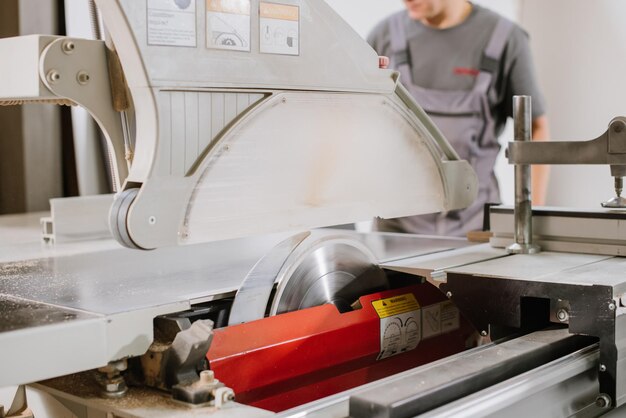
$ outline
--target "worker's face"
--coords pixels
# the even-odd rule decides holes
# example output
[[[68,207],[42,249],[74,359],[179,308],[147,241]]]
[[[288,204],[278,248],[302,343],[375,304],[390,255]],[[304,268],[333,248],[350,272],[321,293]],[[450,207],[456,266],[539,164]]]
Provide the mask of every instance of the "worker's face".
[[[405,5],[411,18],[415,20],[419,20],[432,18],[439,15],[443,12],[446,0],[404,0]]]

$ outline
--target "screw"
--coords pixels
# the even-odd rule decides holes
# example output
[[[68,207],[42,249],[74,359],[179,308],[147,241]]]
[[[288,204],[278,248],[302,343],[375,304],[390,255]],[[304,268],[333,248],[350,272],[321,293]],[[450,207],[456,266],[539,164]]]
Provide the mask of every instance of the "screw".
[[[75,45],[74,42],[68,40],[64,42],[63,41],[62,48],[63,52],[69,55],[73,53],[75,49]]]
[[[155,225],[157,220],[155,216],[150,216],[148,220],[149,224],[151,225]]]
[[[599,369],[600,372],[606,372],[607,368],[606,369],[606,365],[602,364],[600,364]]]
[[[79,71],[81,72],[77,73],[77,79],[78,83],[82,85],[86,85],[90,80],[90,78],[89,74],[85,71]]]
[[[451,298],[452,296],[452,292],[448,291],[446,294],[447,299],[448,298]]]
[[[487,331],[484,330],[480,332],[480,335],[484,337],[486,337],[488,335]]]
[[[596,399],[595,403],[597,407],[602,408],[606,408],[610,407],[611,403],[611,399],[608,395],[604,394],[600,394]]]
[[[51,70],[47,73],[46,77],[49,82],[53,84],[57,82],[61,79],[61,77],[60,73],[56,70]]]
[[[558,310],[556,314],[557,319],[561,322],[567,322],[569,319],[569,314],[567,310],[563,308],[562,308]]]
[[[624,122],[620,121],[616,121],[613,125],[613,131],[616,133],[621,133],[624,129],[626,124]]]
[[[611,302],[608,306],[609,310],[613,311],[617,308],[616,307],[615,303]]]
[[[282,103],[286,103],[287,102],[287,98],[283,97],[282,99]]]

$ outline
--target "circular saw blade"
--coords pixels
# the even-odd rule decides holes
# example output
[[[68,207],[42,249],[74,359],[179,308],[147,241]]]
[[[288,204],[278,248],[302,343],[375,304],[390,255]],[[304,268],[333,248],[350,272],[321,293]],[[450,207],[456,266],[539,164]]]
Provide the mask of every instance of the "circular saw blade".
[[[333,235],[319,236],[312,235],[301,243],[286,261],[277,277],[278,283],[269,314],[273,315],[330,303],[335,304],[341,312],[350,310],[352,305],[361,296],[388,288],[388,281],[382,269],[376,265],[377,260],[370,250],[363,244],[351,238]]]

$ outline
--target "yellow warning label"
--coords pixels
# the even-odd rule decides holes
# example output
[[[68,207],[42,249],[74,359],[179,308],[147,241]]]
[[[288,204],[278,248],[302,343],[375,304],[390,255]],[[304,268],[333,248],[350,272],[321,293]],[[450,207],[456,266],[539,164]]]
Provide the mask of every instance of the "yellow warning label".
[[[420,306],[413,294],[409,293],[390,298],[373,301],[371,302],[378,315],[381,319],[417,310],[421,307]]]
[[[206,0],[207,10],[209,12],[232,13],[230,14],[250,15],[250,0]]]
[[[260,2],[260,17],[263,18],[276,19],[281,20],[294,21],[299,22],[299,7],[295,6],[280,4],[271,3],[265,2]]]

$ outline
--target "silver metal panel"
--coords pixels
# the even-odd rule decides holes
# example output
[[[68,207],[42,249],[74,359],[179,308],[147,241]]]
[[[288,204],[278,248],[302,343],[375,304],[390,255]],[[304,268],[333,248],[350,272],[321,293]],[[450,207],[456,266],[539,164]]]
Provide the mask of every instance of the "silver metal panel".
[[[201,151],[199,147],[199,140],[200,132],[198,128],[200,111],[199,106],[199,97],[200,93],[194,92],[185,92],[185,107],[184,105],[185,120],[185,172],[187,172],[195,162]]]
[[[224,116],[225,102],[225,97],[224,93],[215,93],[211,95],[211,116],[212,120],[211,133],[212,138],[215,138],[220,131],[224,128],[225,124]]]
[[[591,209],[583,211],[575,209],[562,208],[542,207],[533,210],[533,235],[543,250],[551,251],[611,255],[626,255],[626,213],[616,211]],[[512,208],[502,206],[491,208],[490,218],[491,230],[495,235],[490,242],[494,247],[505,247],[513,242],[514,217]]]
[[[460,357],[444,359],[443,363],[429,364],[416,369],[412,375],[406,376],[388,385],[360,391],[350,397],[350,416],[357,418],[401,418],[413,416],[425,412],[503,381],[583,348],[590,344],[591,339],[569,335],[567,329],[540,331],[498,344],[494,344],[466,352]]]
[[[223,129],[240,115],[265,96],[260,93],[215,92],[208,91],[162,91],[157,93],[161,100],[159,100],[163,114],[170,116],[162,118],[161,123],[162,137],[167,139],[170,143],[170,165],[169,175],[183,176],[192,168],[201,154],[205,151],[207,147]]]
[[[185,169],[186,128],[185,123],[186,122],[185,93],[181,92],[169,92],[171,103],[171,122],[172,130],[171,134],[170,151],[171,158],[170,163],[170,174],[180,176],[184,175]]]
[[[421,276],[438,281],[445,280],[446,272],[451,269],[472,264],[503,257],[507,257],[507,252],[503,249],[495,249],[484,243],[484,245],[474,245],[453,250],[445,250],[398,260],[386,261],[381,263],[381,267],[392,270]]]
[[[447,273],[472,274],[479,275],[483,277],[499,277],[541,282],[546,280],[546,277],[557,275],[562,283],[577,284],[586,284],[590,285],[598,281],[592,277],[587,280],[583,280],[579,277],[570,277],[570,273],[573,269],[596,263],[593,276],[598,277],[599,262],[613,258],[608,256],[543,252],[535,255],[516,255],[464,266],[447,270]]]
[[[0,263],[0,270],[3,274],[0,283],[0,293],[55,305],[108,315],[168,304],[179,301],[188,301],[236,291],[244,277],[258,259],[279,242],[281,237],[272,236],[253,239],[222,242],[214,244],[145,252],[121,249],[71,256],[32,260],[27,263]]]
[[[595,400],[598,394],[597,373],[599,353],[596,347],[590,347],[547,364],[496,385],[423,414],[423,418],[470,416],[474,418],[485,417],[500,417],[505,416],[513,418],[531,417],[563,417],[567,416],[590,417],[602,415],[606,410],[595,405]]]

